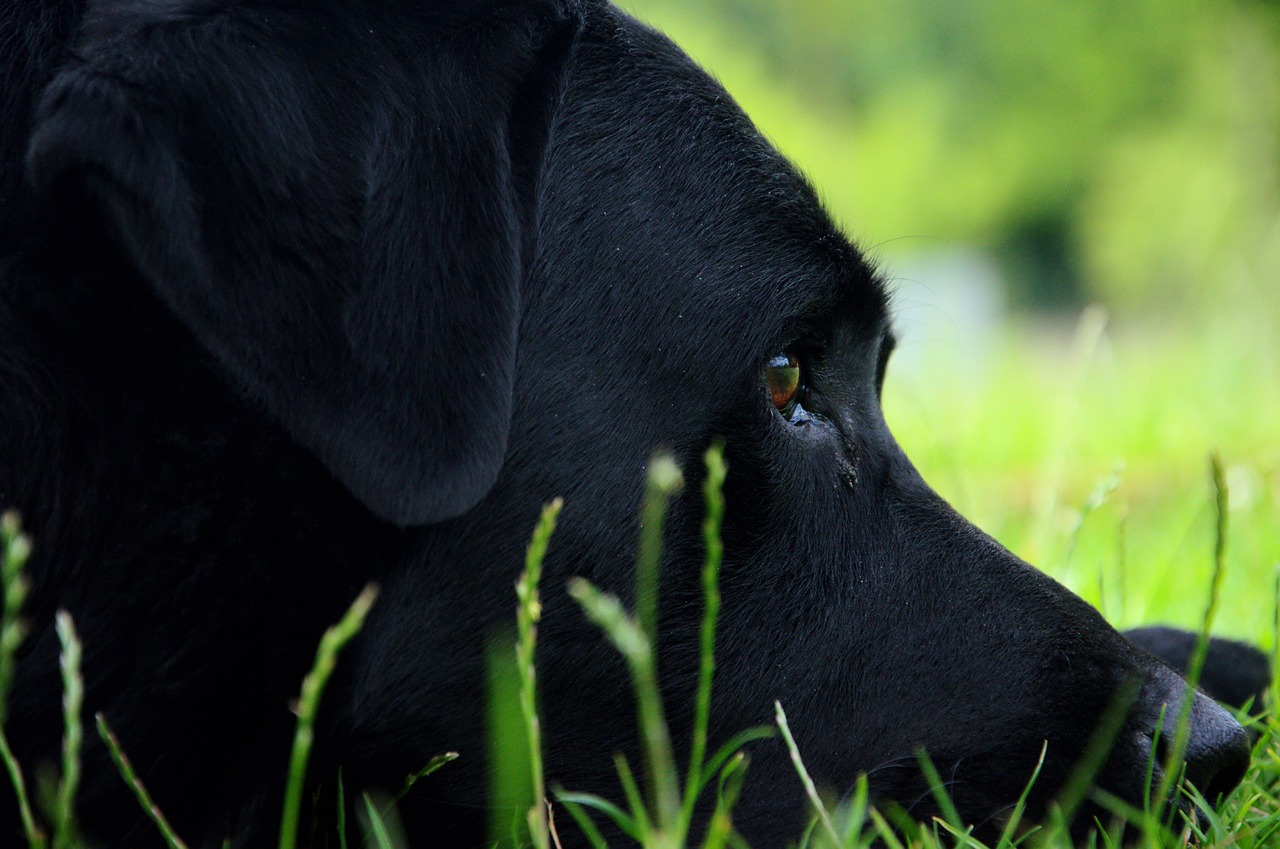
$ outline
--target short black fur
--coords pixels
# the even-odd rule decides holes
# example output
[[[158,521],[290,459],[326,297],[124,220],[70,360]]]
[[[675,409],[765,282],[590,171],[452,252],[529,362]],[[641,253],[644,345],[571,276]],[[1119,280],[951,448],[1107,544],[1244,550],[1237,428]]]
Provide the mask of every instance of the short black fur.
[[[891,340],[887,293],[875,271],[827,218],[809,185],[772,149],[720,87],[664,38],[601,2],[378,3],[365,0],[71,0],[7,5],[0,16],[0,508],[17,508],[36,542],[30,621],[7,731],[28,766],[56,761],[60,732],[55,609],[70,610],[85,641],[86,710],[104,712],[169,818],[192,845],[262,846],[275,833],[292,719],[288,709],[320,634],[369,579],[383,586],[367,628],[345,654],[323,708],[313,787],[393,788],[437,753],[458,749],[463,758],[415,788],[401,807],[414,846],[475,845],[484,832],[483,647],[512,619],[512,585],[540,503],[561,495],[567,504],[548,557],[539,665],[550,782],[616,795],[610,753],[637,748],[624,668],[562,589],[573,574],[627,596],[642,470],[655,447],[669,447],[692,476],[709,442],[724,438],[730,467],[713,744],[768,718],[781,699],[816,778],[839,793],[865,771],[877,797],[929,810],[914,752],[926,745],[964,814],[990,831],[1050,744],[1033,807],[1043,810],[1125,680],[1140,693],[1100,780],[1113,793],[1137,802],[1160,706],[1180,703],[1185,685],[1170,668],[1121,638],[1095,611],[973,528],[930,491],[896,445],[879,412],[879,389]],[[660,662],[676,740],[686,740],[696,670],[700,502],[692,485],[671,515],[662,592]],[[759,846],[796,836],[805,813],[801,789],[780,745],[758,744],[737,825]],[[77,812],[87,834],[107,847],[160,844],[99,745],[89,740]],[[1193,711],[1190,775],[1215,793],[1237,782],[1249,755],[1240,726],[1201,695]],[[804,412],[784,420],[764,392],[763,364],[784,349],[804,359]],[[0,790],[0,842],[18,834],[11,796]],[[1261,688],[1265,663],[1244,689]]]

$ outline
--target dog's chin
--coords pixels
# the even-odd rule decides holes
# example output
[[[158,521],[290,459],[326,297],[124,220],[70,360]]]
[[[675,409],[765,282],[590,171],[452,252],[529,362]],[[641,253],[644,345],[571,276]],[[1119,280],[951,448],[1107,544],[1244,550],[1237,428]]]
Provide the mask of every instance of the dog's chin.
[[[1133,845],[1142,835],[1142,822],[1154,822],[1179,833],[1191,823],[1204,828],[1207,819],[1188,786],[1176,777],[1166,788],[1165,745],[1156,745],[1160,757],[1151,757],[1152,741],[1145,732],[1130,726],[1123,731],[1100,769],[1085,757],[1054,780],[1047,780],[1043,772],[1025,793],[969,798],[957,806],[962,822],[971,825],[973,837],[990,846],[1009,838],[1015,840],[1033,830],[1065,828],[1074,846],[1090,845],[1098,833],[1106,833],[1115,845]],[[940,814],[930,792],[928,804],[915,806],[908,812],[918,822]],[[1223,788],[1235,787],[1237,777],[1223,777],[1217,787],[1204,794],[1210,803],[1216,803]],[[1049,764],[1045,771],[1055,771]]]
[[[1087,845],[1094,833],[1104,831],[1130,844],[1139,833],[1129,822],[1142,816],[1163,783],[1164,771],[1161,763],[1150,761],[1151,740],[1137,727],[1125,727],[1103,764],[1089,763],[1087,755],[1068,765],[1047,757],[1027,757],[1029,749],[1013,759],[1005,748],[966,755],[958,759],[940,759],[936,765],[942,788],[923,780],[915,755],[894,760],[893,768],[873,770],[870,803],[890,821],[906,827],[948,816],[944,805],[958,813],[962,827],[983,844],[996,845],[1007,839],[1016,840],[1034,830],[1065,828],[1075,846]],[[1169,793],[1158,821],[1177,825],[1197,816],[1197,810],[1189,795],[1176,786]],[[856,793],[851,786],[843,797],[842,808],[851,805]],[[1009,770],[1010,762],[1030,767]]]

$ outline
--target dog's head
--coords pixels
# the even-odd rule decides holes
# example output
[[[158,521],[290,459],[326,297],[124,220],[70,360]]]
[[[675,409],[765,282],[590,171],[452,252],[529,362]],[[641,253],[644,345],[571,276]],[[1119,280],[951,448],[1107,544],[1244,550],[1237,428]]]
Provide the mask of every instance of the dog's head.
[[[563,495],[566,507],[549,555],[541,669],[551,779],[597,790],[611,770],[610,751],[634,746],[633,711],[620,663],[566,600],[563,579],[576,573],[626,595],[643,468],[655,447],[669,447],[692,474],[707,444],[724,439],[729,467],[713,740],[769,719],[780,699],[815,779],[840,793],[866,772],[877,797],[929,805],[916,754],[925,748],[967,819],[994,825],[1045,756],[1032,804],[1043,808],[1076,768],[1102,720],[1120,703],[1119,731],[1098,779],[1107,790],[1140,804],[1162,707],[1177,710],[1187,689],[1177,674],[1123,640],[1094,610],[967,523],[926,486],[887,430],[878,402],[894,341],[884,280],[827,217],[807,182],[766,142],[722,89],[662,37],[602,3],[418,4],[206,2],[97,3],[82,20],[75,55],[47,86],[29,132],[28,168],[40,197],[41,254],[84,238],[66,220],[105,236],[113,265],[75,272],[96,285],[140,286],[208,355],[198,366],[231,388],[237,427],[248,417],[288,435],[282,465],[323,465],[327,516],[364,516],[329,528],[285,504],[264,518],[324,536],[369,532],[379,562],[350,566],[383,577],[385,593],[332,708],[336,758],[367,781],[391,781],[445,748],[480,748],[481,649],[487,632],[510,616],[510,586],[539,503]],[[662,675],[678,740],[690,713],[699,622],[700,502],[694,494],[675,503],[666,546],[659,636]],[[737,819],[747,836],[769,846],[797,833],[803,792],[779,744],[758,749]],[[1187,775],[1211,796],[1236,784],[1249,757],[1242,729],[1209,699],[1193,696]],[[471,801],[479,775],[461,766],[429,795]]]

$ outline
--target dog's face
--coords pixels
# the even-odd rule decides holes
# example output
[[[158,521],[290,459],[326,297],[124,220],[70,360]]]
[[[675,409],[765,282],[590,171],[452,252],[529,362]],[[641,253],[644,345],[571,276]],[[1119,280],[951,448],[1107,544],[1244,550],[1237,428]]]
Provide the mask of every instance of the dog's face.
[[[627,597],[643,468],[656,447],[670,448],[691,476],[706,445],[723,438],[729,465],[713,744],[786,708],[808,767],[821,784],[843,793],[865,772],[878,798],[929,804],[915,754],[926,749],[966,818],[995,828],[1045,754],[1032,806],[1043,807],[1072,772],[1100,720],[1132,683],[1137,693],[1099,782],[1122,798],[1140,801],[1160,708],[1181,703],[1182,679],[1116,634],[1090,607],[971,527],[923,483],[885,426],[878,401],[893,343],[888,295],[875,270],[828,220],[809,185],[767,144],[721,89],[664,39],[604,5],[532,3],[479,12],[320,4],[266,12],[237,4],[119,3],[88,10],[75,59],[54,76],[24,138],[32,182],[4,212],[25,243],[7,255],[0,318],[18,330],[0,351],[0,398],[13,413],[0,448],[1,488],[45,534],[36,605],[70,604],[93,638],[117,645],[138,628],[165,665],[198,659],[187,693],[150,673],[90,672],[89,698],[135,732],[135,759],[191,790],[278,753],[281,718],[255,719],[241,690],[293,692],[315,632],[366,577],[383,581],[383,597],[329,699],[324,763],[365,784],[391,784],[447,748],[465,755],[406,804],[406,820],[432,834],[475,827],[469,808],[482,790],[483,642],[512,615],[512,585],[539,503],[561,495],[567,505],[548,557],[540,671],[551,781],[607,793],[613,750],[635,748],[634,712],[621,663],[565,596],[564,579],[578,574]],[[661,672],[676,739],[688,738],[700,616],[700,502],[694,486],[674,505],[666,543],[659,636]],[[797,834],[804,811],[801,787],[779,743],[759,746],[736,820],[748,838],[771,846]],[[1188,774],[1211,794],[1234,785],[1248,760],[1242,731],[1219,707],[1195,697]],[[205,796],[206,810],[173,792],[177,818],[199,832],[259,834],[272,791],[255,786]],[[138,717],[173,704],[233,717],[247,729],[201,745],[173,739]],[[234,625],[197,612],[190,633],[155,604],[175,590],[236,613]],[[91,781],[85,821],[125,829],[105,780]],[[183,745],[221,765],[181,777],[164,755]],[[271,645],[270,660],[209,661],[247,642]],[[38,728],[43,702],[20,698],[15,715]],[[84,327],[107,314],[123,337]],[[59,540],[86,513],[91,530]],[[166,557],[180,573],[154,571]]]
[[[729,463],[723,626],[718,659],[716,722],[721,738],[768,717],[775,698],[797,719],[800,746],[819,783],[846,792],[859,772],[871,772],[873,791],[904,803],[933,803],[921,781],[916,752],[922,746],[936,762],[960,808],[974,821],[991,825],[1021,791],[1049,740],[1040,791],[1051,794],[1073,769],[1090,734],[1126,679],[1143,681],[1139,705],[1121,735],[1102,783],[1126,799],[1141,797],[1156,713],[1183,685],[1119,637],[1094,610],[970,525],[930,490],[893,440],[878,403],[894,341],[885,283],[824,214],[810,186],[769,146],[718,87],[663,38],[611,15],[588,27],[551,137],[535,266],[522,325],[513,444],[530,446],[505,472],[519,493],[564,494],[568,505],[556,576],[577,573],[624,592],[617,565],[629,558],[634,498],[648,451],[669,445],[689,470],[712,438],[725,438]],[[675,692],[688,696],[697,644],[699,496],[693,486],[681,509],[664,575],[664,677]],[[741,819],[770,846],[793,833],[802,793],[780,748],[757,755]],[[551,725],[563,752],[600,725],[595,701],[576,692],[590,676],[568,656],[546,674],[547,693],[573,693],[562,707],[550,699]],[[1200,781],[1230,787],[1242,767],[1233,725],[1205,703]],[[799,366],[799,395],[776,392],[780,365]],[[540,455],[561,458],[553,470],[530,460]]]

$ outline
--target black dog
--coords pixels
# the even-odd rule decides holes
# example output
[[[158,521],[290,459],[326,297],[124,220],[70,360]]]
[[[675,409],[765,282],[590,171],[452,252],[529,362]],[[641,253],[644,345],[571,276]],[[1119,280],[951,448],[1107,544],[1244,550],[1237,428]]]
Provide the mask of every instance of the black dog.
[[[610,794],[613,750],[635,750],[633,708],[621,663],[562,590],[572,574],[627,593],[642,471],[655,446],[669,446],[689,471],[712,439],[725,438],[730,468],[713,744],[786,706],[812,773],[837,792],[868,771],[878,799],[928,799],[914,753],[926,746],[964,815],[990,829],[1021,789],[1049,741],[1033,804],[1043,810],[1126,680],[1141,686],[1099,782],[1120,797],[1139,802],[1157,716],[1186,692],[1177,674],[1121,637],[1091,608],[969,525],[926,487],[887,431],[877,401],[893,343],[883,282],[825,216],[808,184],[766,143],[720,87],[663,38],[601,2],[412,3],[356,0],[68,0],[9,3],[0,15],[0,240],[0,506],[19,509],[36,543],[30,623],[7,730],[26,765],[57,761],[60,693],[52,612],[69,609],[85,642],[86,711],[104,711],[161,808],[192,845],[263,845],[276,827],[295,695],[320,633],[371,578],[382,582],[382,598],[328,693],[314,776],[322,784],[342,767],[348,787],[396,786],[435,754],[457,748],[463,757],[402,802],[415,845],[474,845],[483,825],[483,643],[513,617],[512,584],[540,503],[562,495],[567,505],[549,555],[540,665],[550,780]],[[687,739],[700,610],[700,500],[692,494],[673,505],[664,569],[660,635],[662,673],[676,739]],[[779,743],[757,745],[736,824],[761,847],[795,836],[804,815],[802,791]],[[86,833],[111,847],[159,842],[101,747],[90,741],[77,811]],[[1249,760],[1244,733],[1219,706],[1195,697],[1187,774],[1211,796],[1234,787]]]

